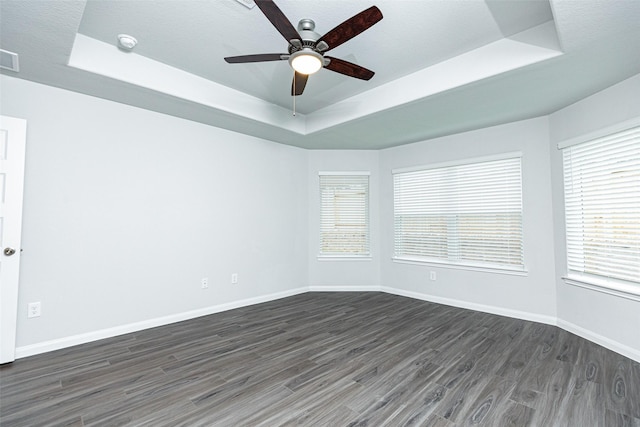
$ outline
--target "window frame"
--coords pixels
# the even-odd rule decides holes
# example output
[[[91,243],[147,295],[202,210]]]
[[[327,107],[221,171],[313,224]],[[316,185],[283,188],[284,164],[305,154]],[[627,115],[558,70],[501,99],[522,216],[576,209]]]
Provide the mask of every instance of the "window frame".
[[[567,202],[567,172],[565,168],[565,151],[582,144],[597,143],[600,139],[604,144],[607,139],[615,138],[621,134],[640,127],[640,118],[636,118],[603,128],[591,133],[557,143],[557,147],[561,152],[563,187],[563,205],[565,249],[565,274],[561,277],[567,284],[597,291],[633,300],[640,301],[640,281],[636,282],[607,276],[594,274],[570,268],[568,227]]]
[[[318,178],[319,204],[319,219],[318,250],[317,259],[323,261],[338,261],[343,260],[366,261],[372,259],[371,252],[371,226],[370,203],[370,191],[371,173],[368,171],[318,171]],[[323,206],[323,176],[340,177],[366,177],[365,210],[363,214],[365,235],[365,240],[364,245],[366,250],[360,253],[338,252],[323,252],[323,213],[325,206]]]
[[[397,169],[392,170],[394,193],[393,220],[394,224],[393,243],[393,261],[399,263],[425,265],[462,270],[479,271],[521,276],[528,275],[526,264],[524,244],[524,217],[523,171],[522,152],[509,152],[500,154],[487,156],[463,159],[449,162],[444,162]],[[397,218],[396,193],[396,176],[405,173],[478,165],[483,163],[506,160],[518,158],[519,175],[520,229],[521,264],[514,265],[480,262],[476,262],[472,260],[455,260],[442,258],[402,255],[396,254],[397,237],[395,226]]]

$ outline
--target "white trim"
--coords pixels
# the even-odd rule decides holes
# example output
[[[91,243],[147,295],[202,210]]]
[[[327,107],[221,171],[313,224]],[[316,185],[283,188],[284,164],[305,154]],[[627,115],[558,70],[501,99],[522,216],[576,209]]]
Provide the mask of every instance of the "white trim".
[[[514,271],[525,271],[522,238],[522,157],[511,153],[505,153],[501,155],[464,160],[464,164],[430,168],[407,172],[393,173],[394,247],[393,258],[406,261],[427,262],[441,262],[446,264]],[[476,236],[466,223],[478,230]]]
[[[521,276],[528,276],[528,270],[515,270],[497,267],[489,267],[461,264],[457,264],[427,260],[412,259],[408,258],[392,257],[392,261],[398,263],[416,265],[420,265],[443,268],[461,270],[510,275]]]
[[[535,322],[556,326],[632,359],[640,363],[640,349],[633,348],[554,316],[539,314],[441,297],[386,286],[368,285],[357,286],[351,285],[313,285],[306,288],[299,288],[291,290],[214,306],[178,314],[97,331],[16,348],[16,358],[22,358],[124,334],[216,313],[309,292],[383,292],[430,302]]]
[[[362,256],[354,255],[326,255],[320,254],[316,256],[318,261],[372,261],[372,255],[360,255]]]
[[[383,292],[383,288],[379,286],[363,285],[313,285],[309,287],[309,291],[312,292],[376,292]]]
[[[371,175],[370,171],[319,171],[317,175],[322,176],[370,176]]]
[[[624,131],[637,126],[640,126],[640,117],[636,117],[598,130],[582,135],[558,142],[556,147],[560,150],[575,145],[584,143],[619,132]]]
[[[636,361],[640,363],[640,349],[636,349],[620,343],[616,341],[569,322],[562,319],[557,319],[557,326],[567,331],[575,334],[583,338],[600,345],[606,348]]]
[[[20,274],[22,231],[25,167],[28,122],[24,119],[0,115],[0,128],[6,132],[5,139],[4,154],[2,162],[3,185],[0,220],[0,242],[16,249],[17,253],[10,257],[3,256],[1,264],[0,293],[0,363],[7,363],[15,360],[15,349],[17,338],[18,310],[20,287]]]
[[[457,160],[432,164],[427,164],[401,168],[392,169],[392,174],[404,173],[409,172],[428,170],[456,166],[502,160],[517,158],[522,158],[522,152],[511,152],[472,158],[461,159]]]
[[[328,172],[319,172],[319,194],[320,198],[319,221],[319,239],[318,256],[326,256],[332,258],[344,257],[348,258],[361,257],[370,257],[370,174],[366,172],[353,172],[348,174]]]
[[[640,301],[640,286],[635,286],[631,284],[625,284],[615,281],[603,280],[599,280],[590,277],[569,275],[569,277],[562,277],[564,282],[569,285],[576,286],[619,297],[630,299],[636,301]]]
[[[16,359],[22,358],[91,342],[151,328],[161,326],[229,310],[275,300],[299,294],[308,292],[308,288],[299,288],[285,291],[212,306],[157,318],[147,320],[95,331],[29,345],[18,347],[16,349]]]
[[[554,316],[544,315],[517,310],[508,309],[500,307],[484,305],[465,301],[446,298],[405,290],[383,286],[381,288],[382,292],[456,307],[473,310],[525,320],[556,326],[606,348],[636,361],[640,363],[640,349],[636,349],[606,337]]]
[[[634,176],[640,171],[637,154],[640,150],[640,125],[626,130],[610,133],[604,137],[569,146],[562,150],[564,193],[564,212],[566,264],[569,278],[590,285],[613,289],[633,294],[633,282],[640,286],[640,278],[634,258],[640,248],[640,240],[633,234],[635,217],[633,207],[640,203],[640,196]]]
[[[493,314],[530,321],[552,325],[556,325],[556,317],[500,307],[481,304],[460,300],[447,298],[400,289],[382,286],[382,291],[391,294],[408,297],[425,301],[488,313]]]

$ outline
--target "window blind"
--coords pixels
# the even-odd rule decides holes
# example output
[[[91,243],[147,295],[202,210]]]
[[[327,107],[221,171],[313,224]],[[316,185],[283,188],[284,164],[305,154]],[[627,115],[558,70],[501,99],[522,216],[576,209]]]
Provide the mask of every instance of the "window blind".
[[[369,256],[369,175],[364,173],[358,174],[343,174],[321,173],[320,177],[320,256]]]
[[[640,283],[640,127],[636,127],[563,149],[564,182],[565,190],[565,211],[568,269],[570,273],[577,273]]]
[[[519,156],[509,158],[405,172],[394,172],[394,250],[396,259],[440,262],[470,266],[524,270],[522,231],[522,205],[521,160]]]

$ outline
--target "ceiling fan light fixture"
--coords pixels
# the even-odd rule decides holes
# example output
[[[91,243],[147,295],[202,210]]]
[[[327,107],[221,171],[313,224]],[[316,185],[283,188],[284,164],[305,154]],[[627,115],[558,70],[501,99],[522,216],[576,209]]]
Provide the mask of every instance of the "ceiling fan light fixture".
[[[323,58],[321,54],[310,49],[306,48],[302,50],[294,53],[290,56],[289,61],[292,68],[298,73],[308,75],[315,73],[323,66]]]

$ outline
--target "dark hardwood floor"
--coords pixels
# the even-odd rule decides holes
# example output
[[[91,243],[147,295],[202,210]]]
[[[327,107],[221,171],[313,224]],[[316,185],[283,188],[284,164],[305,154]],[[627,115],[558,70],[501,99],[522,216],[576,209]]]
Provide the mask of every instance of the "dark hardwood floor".
[[[556,327],[440,305],[382,293],[309,293],[271,302],[247,307],[19,360],[0,368],[0,423],[3,427],[16,426],[391,426],[515,426],[640,427],[640,364]]]

